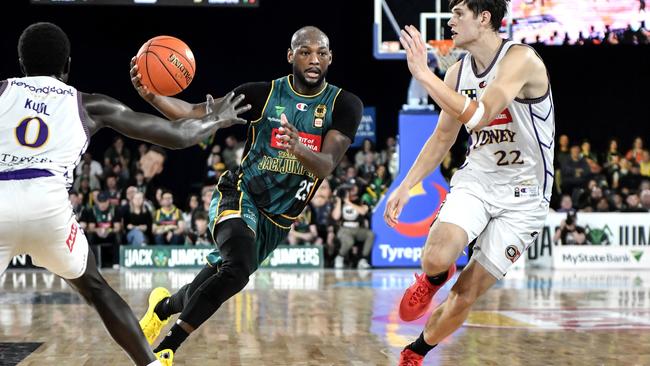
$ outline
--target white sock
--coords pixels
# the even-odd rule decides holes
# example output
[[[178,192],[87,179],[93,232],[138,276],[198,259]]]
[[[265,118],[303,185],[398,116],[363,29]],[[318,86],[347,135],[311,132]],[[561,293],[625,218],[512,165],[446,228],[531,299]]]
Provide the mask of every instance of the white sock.
[[[158,360],[155,361],[147,365],[148,366],[162,366],[161,362]]]

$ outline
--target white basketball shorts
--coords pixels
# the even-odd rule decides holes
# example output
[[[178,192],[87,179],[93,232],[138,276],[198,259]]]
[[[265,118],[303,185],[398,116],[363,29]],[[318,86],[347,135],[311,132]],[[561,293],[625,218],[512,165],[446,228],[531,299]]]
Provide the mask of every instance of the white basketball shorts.
[[[5,271],[13,256],[20,254],[29,254],[35,265],[46,268],[53,273],[66,279],[76,279],[85,273],[88,253],[88,243],[74,216],[62,178],[54,176],[20,180],[0,180],[0,274]]]
[[[466,231],[469,245],[476,238],[473,255],[470,261],[477,261],[497,279],[502,279],[510,267],[527,249],[535,240],[542,228],[548,213],[548,205],[542,204],[537,208],[524,210],[510,209],[495,206],[488,201],[498,199],[498,197],[490,197],[483,186],[477,182],[465,183],[452,188],[441,208],[437,219],[442,222],[455,224]]]

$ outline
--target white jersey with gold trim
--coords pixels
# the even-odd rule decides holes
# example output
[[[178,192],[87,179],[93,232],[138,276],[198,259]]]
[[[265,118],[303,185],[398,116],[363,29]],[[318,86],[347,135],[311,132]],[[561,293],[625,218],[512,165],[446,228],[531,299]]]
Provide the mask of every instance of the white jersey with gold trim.
[[[71,185],[73,180],[73,170],[88,145],[89,134],[83,119],[80,93],[74,88],[52,77],[44,76],[7,79],[0,84],[0,153],[0,172],[20,171],[26,169],[36,169],[49,171],[52,175],[64,178],[67,185]]]
[[[479,130],[467,132],[470,134],[465,162],[452,178],[452,187],[468,182],[479,182],[489,189],[489,197],[484,198],[497,207],[520,210],[546,205],[550,202],[553,180],[553,143],[555,131],[554,110],[550,85],[548,91],[541,97],[534,99],[516,99],[487,126]],[[476,100],[480,100],[485,88],[494,80],[498,64],[511,47],[520,44],[504,40],[498,53],[490,66],[483,73],[478,74],[472,57],[469,53],[462,59],[457,82],[457,91]]]

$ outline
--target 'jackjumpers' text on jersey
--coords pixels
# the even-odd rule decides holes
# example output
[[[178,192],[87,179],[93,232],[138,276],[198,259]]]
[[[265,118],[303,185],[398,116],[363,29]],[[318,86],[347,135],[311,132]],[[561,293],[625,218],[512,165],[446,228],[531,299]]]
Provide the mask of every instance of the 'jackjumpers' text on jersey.
[[[466,160],[454,177],[454,181],[478,181],[487,186],[508,186],[493,204],[502,207],[516,207],[520,209],[550,202],[553,180],[553,143],[555,130],[554,111],[550,84],[547,93],[535,99],[524,99],[516,98],[487,126],[479,130],[468,131],[469,137]],[[491,65],[482,73],[478,75],[470,53],[462,59],[458,77],[457,92],[479,101],[487,86],[495,79],[497,66],[510,48],[518,44],[511,41],[504,41]]]
[[[88,144],[89,135],[81,116],[81,94],[74,88],[52,77],[38,76],[9,79],[0,83],[0,161],[0,172],[6,172],[27,169],[37,169],[46,170],[57,176],[64,178],[69,187],[73,180],[73,169],[79,161]]]
[[[247,141],[241,164],[240,178],[246,191],[250,194],[258,207],[268,213],[275,214],[283,214],[290,217],[298,216],[319,186],[321,181],[308,171],[296,157],[279,147],[276,138],[280,124],[282,113],[286,114],[288,120],[299,132],[301,143],[313,150],[320,153],[325,136],[332,125],[332,114],[334,103],[341,89],[328,83],[317,95],[301,95],[292,88],[290,75],[273,81],[272,86],[260,119],[251,122],[248,131]]]

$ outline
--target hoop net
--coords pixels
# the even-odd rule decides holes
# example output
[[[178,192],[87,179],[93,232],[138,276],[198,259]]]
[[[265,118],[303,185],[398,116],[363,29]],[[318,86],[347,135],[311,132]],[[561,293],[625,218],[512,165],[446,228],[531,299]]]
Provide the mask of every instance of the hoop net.
[[[445,72],[464,55],[466,51],[458,48],[454,48],[453,40],[429,40],[428,44],[431,48],[436,58],[438,68],[443,72]]]

